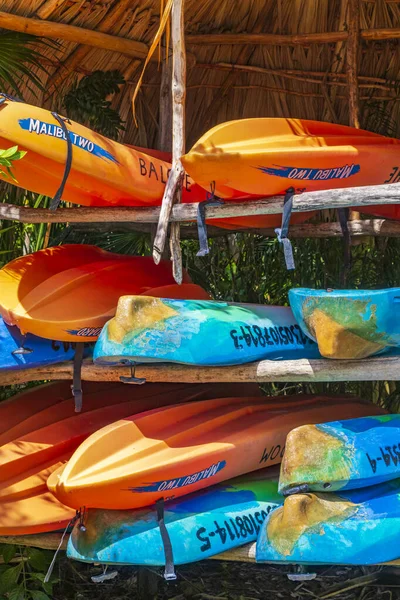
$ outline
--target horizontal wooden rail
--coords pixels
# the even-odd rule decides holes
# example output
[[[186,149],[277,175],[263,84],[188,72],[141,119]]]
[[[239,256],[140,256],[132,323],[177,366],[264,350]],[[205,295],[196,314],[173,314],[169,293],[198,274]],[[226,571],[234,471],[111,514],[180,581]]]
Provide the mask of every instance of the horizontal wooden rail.
[[[56,550],[60,543],[62,533],[44,533],[42,534],[35,534],[22,536],[0,536],[0,544],[10,544],[28,547],[34,547],[49,550]],[[255,563],[255,559],[256,549],[256,543],[254,542],[227,551],[223,553],[210,557],[211,560],[220,560]],[[66,550],[68,542],[69,534],[66,534],[59,550]],[[390,562],[381,564],[392,566],[400,566],[400,560],[395,560]]]
[[[380,236],[387,237],[400,237],[400,222],[383,219],[350,220],[347,225],[351,236],[356,237]],[[307,223],[290,226],[290,238],[339,238],[343,236],[340,222],[315,223]],[[122,232],[151,233],[152,224],[119,222],[117,223],[82,223],[74,224],[72,229],[76,231],[101,233],[114,232]],[[243,228],[224,229],[208,225],[207,232],[209,238],[220,237],[232,233],[243,232]],[[181,239],[198,239],[197,225],[183,225],[181,229]],[[269,237],[276,237],[275,228],[265,229],[247,229],[246,232]]]
[[[238,44],[245,45],[303,45],[341,42],[346,40],[348,36],[348,31],[337,31],[333,32],[302,33],[298,34],[242,33],[202,34],[192,34],[186,35],[186,40],[187,44],[200,45],[234,45]],[[400,38],[400,28],[382,28],[380,29],[365,29],[360,31],[360,37],[365,40],[381,40],[381,41]]]
[[[0,219],[18,221],[28,223],[99,222],[123,222],[158,223],[160,207],[94,207],[60,208],[54,212],[47,209],[24,207],[3,203],[0,207]],[[358,207],[361,212],[363,207],[379,204],[387,205],[400,204],[400,183],[391,184],[307,192],[295,195],[293,199],[293,212],[301,212],[350,207]],[[226,202],[220,206],[207,206],[206,211],[207,219],[225,218],[272,214],[281,214],[283,209],[283,196],[274,196],[269,198],[240,203]],[[176,204],[172,210],[170,222],[186,222],[195,221],[197,217],[198,203]]]
[[[294,360],[265,360],[237,366],[219,367],[195,367],[176,364],[137,365],[136,376],[151,382],[170,382],[193,383],[218,382],[306,382],[400,380],[400,356],[387,356],[357,360],[304,359]],[[0,385],[8,385],[40,380],[67,380],[72,378],[73,368],[72,363],[64,363],[56,365],[44,366],[19,371],[11,370],[0,372]],[[107,367],[93,364],[88,358],[82,366],[82,379],[89,381],[119,381],[121,376],[130,376],[130,368],[125,366]]]

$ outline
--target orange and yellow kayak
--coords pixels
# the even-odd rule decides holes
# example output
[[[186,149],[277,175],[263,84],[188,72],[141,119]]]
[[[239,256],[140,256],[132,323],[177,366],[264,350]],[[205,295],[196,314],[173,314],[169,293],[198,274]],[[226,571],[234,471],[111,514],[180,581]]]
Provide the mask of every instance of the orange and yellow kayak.
[[[77,204],[91,206],[160,206],[171,165],[171,154],[163,152],[120,144],[101,135],[73,121],[66,120],[66,125],[72,145],[72,164],[61,199]],[[0,148],[7,148],[14,144],[28,153],[13,165],[13,173],[19,187],[51,197],[55,195],[63,179],[67,155],[67,138],[58,121],[50,111],[31,105],[7,99],[0,107]],[[282,222],[279,214],[254,217],[243,217],[231,220],[213,220],[209,222],[216,226],[228,228],[264,228],[277,226]],[[183,183],[182,203],[192,203],[206,201],[206,192],[186,174]],[[293,215],[293,222],[305,222],[313,213],[301,213]],[[0,179],[4,177],[0,171]]]
[[[70,383],[64,382],[39,386],[12,398],[0,406],[0,535],[27,534],[64,528],[75,512],[63,505],[47,490],[46,481],[51,473],[66,462],[81,441],[96,429],[114,420],[117,415],[122,416],[175,403],[213,398],[215,394],[223,396],[234,393],[245,396],[259,393],[256,385],[216,384],[147,384],[134,389],[119,383],[85,382],[85,401],[81,414],[74,413],[74,405]]]
[[[294,188],[297,192],[382,184],[400,182],[400,140],[341,125],[308,120],[285,118],[256,118],[232,121],[218,125],[203,135],[190,151],[181,160],[187,172],[200,185],[209,191],[214,184],[216,196],[234,201],[244,196],[256,198],[284,194],[288,188]],[[363,212],[380,213],[392,218],[400,218],[400,205],[387,207],[369,207]]]
[[[197,299],[210,299],[209,295],[200,287],[191,283],[188,274],[184,272],[182,286],[175,285],[170,261],[162,261],[157,266],[151,257],[128,256],[111,253],[89,245],[72,244],[48,248],[13,260],[0,270],[0,313],[7,325],[17,325],[22,333],[31,333],[40,337],[62,341],[82,342],[95,340],[107,320],[114,316],[119,297],[126,294],[146,294],[152,296]]]
[[[52,473],[48,480],[48,487],[62,503],[73,508],[86,507],[117,509],[138,508],[153,504],[162,497],[167,499],[184,495],[244,473],[280,463],[284,452],[286,436],[291,429],[305,423],[316,423],[327,419],[382,414],[382,408],[352,397],[300,396],[268,398],[229,398],[210,400],[163,408],[124,418],[94,433],[76,450],[66,466]]]

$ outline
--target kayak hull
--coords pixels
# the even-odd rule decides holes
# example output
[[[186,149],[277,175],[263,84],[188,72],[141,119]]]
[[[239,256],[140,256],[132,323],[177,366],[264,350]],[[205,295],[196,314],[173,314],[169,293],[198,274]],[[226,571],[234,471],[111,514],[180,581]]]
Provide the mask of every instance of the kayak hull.
[[[256,118],[232,121],[218,125],[206,133],[181,160],[186,170],[197,183],[210,191],[211,185],[215,186],[215,193],[222,198],[233,199],[239,198],[244,194],[255,197],[279,195],[292,188],[297,192],[382,184],[389,182],[395,164],[400,164],[400,141],[346,126],[300,119],[272,118]]]
[[[65,527],[76,512],[61,503],[48,491],[46,482],[51,473],[64,464],[79,444],[93,431],[121,416],[170,404],[212,398],[215,393],[231,395],[234,389],[237,394],[259,393],[256,386],[245,384],[240,385],[212,384],[149,384],[134,388],[119,383],[85,382],[85,400],[81,414],[75,414],[70,384],[65,382],[38,386],[20,394],[0,404],[0,535],[22,535],[55,530]]]
[[[320,422],[322,416],[341,414],[342,418],[382,413],[381,408],[352,397],[305,396],[269,398],[225,398],[173,406],[127,417],[99,430],[80,445],[64,468],[53,473],[46,484],[61,502],[73,508],[84,506],[88,508],[128,509],[152,505],[162,497],[166,500],[179,497],[242,474],[280,463],[284,452],[286,436],[292,428],[308,422]]]
[[[252,474],[214,486],[208,489],[165,504],[164,511],[164,521],[171,541],[174,564],[179,565],[202,560],[252,541],[255,541],[263,523],[270,511],[282,504],[282,499],[277,492],[277,474],[273,477],[263,470],[256,474]],[[104,511],[90,508],[85,514],[82,522],[84,530],[78,525],[74,527],[68,543],[67,557],[85,562],[99,562],[103,564],[122,564],[160,566],[165,564],[164,549],[155,509],[124,511]]]
[[[67,342],[61,342],[54,340],[50,340],[29,334],[23,336],[17,326],[8,326],[0,316],[0,372],[3,370],[21,370],[73,360],[75,353],[75,344]],[[85,347],[84,354],[86,356],[92,355],[93,347]],[[19,352],[22,346],[26,352]]]
[[[171,166],[171,154],[163,152],[124,145],[103,136],[69,119],[66,123],[72,145],[72,164],[64,189],[62,199],[76,204],[90,206],[160,206]],[[13,173],[19,187],[51,197],[55,195],[64,176],[67,153],[67,138],[59,123],[50,111],[20,102],[6,100],[0,108],[0,147],[5,148],[16,145],[27,154],[22,159],[13,163]],[[242,217],[227,221],[223,219],[209,220],[213,225],[226,228],[265,228],[277,226],[281,223],[281,215],[266,215],[258,217]],[[202,202],[207,199],[206,191],[185,174],[182,191],[182,203]],[[304,222],[315,213],[304,213],[293,216],[293,222]],[[0,171],[0,180],[5,178]]]
[[[326,564],[366,565],[389,562],[399,559],[398,539],[400,534],[400,479],[391,482],[359,490],[354,490],[337,494],[298,494],[285,499],[284,506],[277,509],[269,515],[261,529],[256,546],[256,561],[261,562],[275,562]]]
[[[305,425],[291,431],[287,437],[286,452],[282,463],[279,487],[280,493],[289,494],[299,489],[303,491],[336,491],[346,489],[361,488],[398,478],[400,477],[400,447],[398,441],[400,422],[400,415],[385,415],[338,421],[315,425]]]
[[[321,354],[327,358],[342,359],[358,359],[381,353],[400,346],[400,288],[376,290],[315,290],[306,288],[290,289],[289,299],[294,315],[305,334],[317,342]]]
[[[241,364],[263,359],[281,359],[320,358],[317,345],[303,333],[296,321],[290,308],[247,304],[237,304],[212,301],[164,299],[141,296],[126,296],[119,299],[115,317],[105,325],[94,349],[94,360],[100,364],[115,363],[128,358],[140,362],[173,362],[203,366],[213,366]]]
[[[157,266],[151,257],[127,256],[107,252],[95,246],[72,244],[49,248],[15,259],[0,269],[0,284],[2,291],[0,302],[0,313],[7,324],[18,326],[22,333],[30,333],[40,337],[68,342],[94,341],[106,321],[114,315],[119,297],[127,293],[181,296],[208,299],[209,295],[200,287],[190,283],[190,277],[184,271],[182,287],[174,283],[171,261],[162,261]]]

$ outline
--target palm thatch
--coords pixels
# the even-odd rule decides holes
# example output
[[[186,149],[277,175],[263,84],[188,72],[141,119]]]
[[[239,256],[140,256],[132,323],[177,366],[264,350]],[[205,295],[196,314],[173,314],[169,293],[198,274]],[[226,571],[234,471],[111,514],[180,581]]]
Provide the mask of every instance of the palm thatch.
[[[205,131],[217,123],[236,118],[275,116],[294,117],[349,123],[349,73],[346,61],[347,33],[352,22],[349,16],[349,0],[244,0],[237,2],[218,0],[186,0],[185,14],[187,51],[192,55],[188,64],[186,129],[188,147]],[[143,58],[59,39],[60,48],[47,50],[46,72],[41,75],[46,92],[24,90],[24,100],[53,109],[60,109],[59,99],[77,78],[97,70],[119,70],[125,78],[120,94],[114,94],[113,105],[126,123],[125,131],[120,134],[121,141],[148,147],[157,147],[161,69],[155,60],[148,66],[137,102],[138,128],[134,123],[131,112],[131,97],[142,68]],[[362,127],[392,135],[398,135],[396,124],[400,122],[400,47],[399,38],[400,2],[392,0],[357,0],[352,2],[359,10],[359,22],[356,27],[356,69],[358,77],[358,98]],[[161,6],[158,0],[0,0],[0,11],[36,19],[35,23],[46,21],[61,23],[140,42],[149,48],[159,24]],[[281,36],[266,43],[248,43],[245,36],[250,34],[273,34]],[[295,39],[295,34],[318,34],[319,42]],[[375,29],[386,30],[384,39],[373,40]],[[243,34],[228,45],[227,34]],[[213,38],[208,34],[224,34],[221,44],[221,38]]]

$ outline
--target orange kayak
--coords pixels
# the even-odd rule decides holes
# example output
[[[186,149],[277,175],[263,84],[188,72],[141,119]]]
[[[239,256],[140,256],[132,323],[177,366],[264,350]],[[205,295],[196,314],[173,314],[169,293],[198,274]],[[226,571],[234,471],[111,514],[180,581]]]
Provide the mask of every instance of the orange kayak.
[[[67,121],[67,126],[72,144],[72,165],[63,193],[63,200],[87,206],[160,206],[171,165],[171,154],[163,152],[124,145],[109,139],[73,121]],[[51,197],[55,195],[63,178],[67,154],[66,137],[59,123],[50,111],[20,102],[9,100],[0,106],[0,148],[6,148],[15,145],[28,154],[13,164],[13,172],[19,187]],[[232,220],[211,220],[212,225],[228,228],[272,227],[281,223],[281,215],[268,215],[259,217],[243,217]],[[182,202],[187,203],[206,201],[206,192],[186,174],[183,183]],[[292,222],[304,222],[311,214],[295,214]],[[5,177],[0,171],[0,179]]]
[[[52,473],[48,480],[48,487],[62,503],[73,508],[88,507],[111,509],[123,509],[138,508],[153,504],[161,497],[167,499],[178,497],[239,475],[282,462],[287,432],[303,423],[316,423],[327,419],[382,414],[382,409],[364,401],[350,397],[299,396],[268,398],[229,398],[210,400],[163,408],[125,418],[99,430],[83,442],[65,466]]]
[[[163,261],[156,266],[151,257],[128,256],[111,253],[89,245],[72,244],[48,248],[13,260],[0,270],[0,313],[8,325],[17,325],[22,333],[31,333],[40,337],[62,341],[94,341],[105,323],[114,315],[119,297],[126,294],[144,294],[154,296],[195,299],[210,299],[209,295],[200,287],[190,283],[190,279],[185,271],[183,275],[183,285],[179,286],[174,283],[170,261]]]
[[[366,131],[340,125],[309,120],[278,118],[256,118],[231,121],[218,125],[206,133],[181,160],[186,170],[195,181],[208,191],[214,181],[216,195],[222,198],[234,200],[245,196],[254,198],[282,194],[292,186],[297,192],[392,183],[400,180],[400,166],[400,140],[386,137]],[[383,208],[370,207],[362,212],[372,212],[376,209],[382,214],[395,218],[400,218],[400,205]]]
[[[7,408],[1,412],[0,429],[0,535],[26,534],[57,529],[65,526],[75,512],[64,506],[47,491],[46,481],[50,474],[64,463],[83,440],[96,429],[114,420],[116,415],[122,416],[175,403],[212,398],[215,394],[223,396],[235,393],[245,396],[259,393],[257,385],[215,384],[147,384],[134,389],[119,383],[107,383],[85,382],[85,402],[81,414],[74,413],[71,386],[66,382],[35,387],[0,404],[0,409]],[[21,418],[16,422],[17,414]]]

